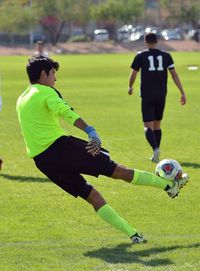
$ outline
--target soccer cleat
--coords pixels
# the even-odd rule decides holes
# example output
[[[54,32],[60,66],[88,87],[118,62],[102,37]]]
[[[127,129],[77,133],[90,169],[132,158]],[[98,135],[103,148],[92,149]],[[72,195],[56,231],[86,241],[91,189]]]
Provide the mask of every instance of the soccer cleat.
[[[147,243],[147,241],[143,236],[141,233],[135,233],[134,235],[130,237],[130,238],[132,242],[132,244],[133,244]]]
[[[172,198],[175,198],[180,193],[180,189],[182,189],[185,184],[186,186],[186,184],[189,180],[189,175],[188,177],[187,173],[183,173],[181,178],[182,179],[173,181],[174,185],[173,186],[169,188],[167,187],[166,191],[168,195]]]
[[[151,158],[149,159],[153,162],[158,163],[159,162],[160,150],[161,149],[157,148],[154,150],[154,152]]]
[[[174,197],[178,196],[179,193],[178,182],[174,181],[174,185],[172,187],[168,186],[166,187],[166,191],[168,195],[172,198],[176,198]]]

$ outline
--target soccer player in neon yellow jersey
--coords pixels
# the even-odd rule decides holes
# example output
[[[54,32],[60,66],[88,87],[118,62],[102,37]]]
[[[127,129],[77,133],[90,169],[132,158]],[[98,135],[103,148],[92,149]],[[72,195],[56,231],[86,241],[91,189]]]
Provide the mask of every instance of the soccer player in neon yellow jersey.
[[[129,169],[116,163],[110,159],[109,152],[101,147],[101,141],[95,129],[87,124],[62,98],[61,94],[54,88],[55,80],[56,82],[55,73],[59,68],[59,64],[51,59],[43,57],[37,57],[29,60],[26,68],[30,84],[17,100],[17,112],[19,121],[29,157],[33,159],[38,169],[42,172],[52,181],[68,193],[75,197],[79,196],[92,205],[99,217],[125,234],[131,239],[132,243],[141,243],[146,241],[142,234],[125,220],[108,204],[100,193],[90,184],[85,180],[81,174],[91,175],[96,177],[103,175],[116,179],[120,179],[132,185],[142,185],[153,186],[166,191],[169,196],[173,198],[178,195],[180,190],[188,180],[186,177],[176,181],[165,180],[153,174],[135,169]],[[88,142],[66,134],[59,124],[60,117],[73,125],[87,133],[89,140]]]

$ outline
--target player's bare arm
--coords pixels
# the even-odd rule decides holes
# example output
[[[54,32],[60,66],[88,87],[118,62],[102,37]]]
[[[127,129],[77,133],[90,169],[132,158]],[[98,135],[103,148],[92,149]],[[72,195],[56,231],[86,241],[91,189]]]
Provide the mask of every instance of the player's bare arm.
[[[79,118],[75,121],[74,126],[76,127],[84,131],[85,131],[86,127],[88,126],[86,122],[81,118]]]
[[[129,79],[129,83],[128,94],[131,95],[132,95],[133,91],[133,85],[136,79],[137,73],[137,71],[133,69],[130,75]]]
[[[186,103],[186,96],[182,85],[178,75],[175,69],[171,69],[170,72],[173,80],[176,85],[180,91],[181,95],[181,101],[180,99],[181,105],[187,104]]]

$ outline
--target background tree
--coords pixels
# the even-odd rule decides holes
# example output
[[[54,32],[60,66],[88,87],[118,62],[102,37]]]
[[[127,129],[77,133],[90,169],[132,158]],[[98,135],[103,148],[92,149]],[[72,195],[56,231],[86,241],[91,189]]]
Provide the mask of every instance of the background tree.
[[[61,35],[63,31],[66,26],[71,30],[73,23],[82,27],[84,32],[86,32],[86,26],[90,19],[90,7],[92,4],[92,0],[79,0],[75,1],[71,0],[43,0],[41,5],[41,0],[36,0],[38,8],[39,13],[41,18],[40,23],[47,35],[50,41],[55,46],[59,40]]]
[[[93,9],[93,14],[100,28],[106,28],[108,31],[111,39],[113,39],[115,38],[117,22],[121,16],[120,14],[122,9],[122,4],[117,0],[110,0],[103,2]]]
[[[121,18],[120,18],[123,23],[127,24],[134,23],[132,24],[137,24],[140,19],[142,18],[144,10],[144,0],[122,0],[123,5],[123,9],[121,13]]]
[[[163,14],[166,19],[166,24],[173,26],[175,26],[184,23],[191,24],[194,28],[197,27],[200,22],[200,7],[199,0],[180,0],[176,1],[166,0],[160,0],[161,5]]]
[[[11,39],[11,42],[14,42],[13,35],[11,34],[23,34],[27,33],[36,25],[38,17],[37,18],[37,13],[34,7],[31,7],[28,2],[23,1],[19,0],[3,0],[5,1],[0,1],[0,31],[5,33],[9,35]]]
[[[41,5],[41,0],[36,0],[38,13],[40,17],[39,22],[43,29],[46,35],[52,44],[54,45],[58,42],[60,35],[64,29],[67,18],[67,14],[66,14],[70,7],[70,1],[68,0],[62,0],[64,1],[59,0],[55,1],[56,0],[43,0]]]
[[[111,40],[112,39],[116,39],[116,32],[118,25],[122,24],[123,23],[129,23],[135,20],[135,21],[142,15],[144,2],[143,0],[109,0],[101,2],[98,5],[93,8],[93,12],[92,12],[94,20],[98,23],[100,27],[103,27],[107,29],[110,35]]]
[[[145,10],[144,5],[148,3],[155,2],[159,8],[154,8],[154,12],[158,11],[159,17],[159,25],[170,27],[179,26],[185,24],[191,25],[195,28],[197,28],[200,22],[200,9],[199,0],[179,0],[175,1],[167,0],[147,0],[85,0],[22,0],[0,0],[0,31],[7,34],[11,37],[15,36],[12,34],[26,34],[37,25],[41,25],[49,41],[55,46],[60,39],[64,29],[68,29],[68,35],[71,35],[70,29],[72,30],[74,25],[83,28],[83,34],[87,34],[87,27],[91,21],[99,28],[106,28],[109,32],[111,39],[116,39],[117,35],[116,35],[118,27],[124,24],[136,24],[139,22],[145,24],[144,11]],[[156,23],[156,18],[152,17],[152,23]]]
[[[94,2],[91,0],[80,0],[78,1],[74,1],[74,3],[71,12],[72,12],[71,16],[71,20],[72,24],[74,24],[80,26],[83,30],[83,34],[86,35],[87,33],[87,26],[91,19],[91,7],[93,6]]]
[[[182,23],[186,23],[190,24],[195,28],[196,28],[200,26],[200,2],[198,1],[192,0],[194,1],[186,1],[186,3],[185,4],[183,0],[182,1],[180,12],[180,20]]]

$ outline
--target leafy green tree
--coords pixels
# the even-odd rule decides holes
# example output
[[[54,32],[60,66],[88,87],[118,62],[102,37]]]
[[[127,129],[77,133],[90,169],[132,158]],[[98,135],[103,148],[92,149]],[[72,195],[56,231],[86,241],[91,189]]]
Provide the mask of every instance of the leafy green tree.
[[[122,14],[123,5],[121,1],[115,0],[109,0],[99,4],[97,7],[93,8],[93,16],[100,26],[101,27],[105,27],[109,32],[111,39],[113,39],[115,38],[117,22],[118,22],[119,18],[121,18]]]
[[[38,11],[40,15],[41,19],[40,18],[40,23],[45,31],[48,35],[50,40],[53,45],[56,45],[59,40],[61,34],[66,25],[70,29],[73,24],[80,25],[85,31],[87,23],[90,19],[90,6],[93,2],[90,0],[79,0],[75,1],[71,0],[43,0],[41,6],[40,0],[36,0],[38,7]]]
[[[167,20],[169,24],[174,25],[180,24],[183,23],[187,23],[192,25],[195,27],[197,27],[199,23],[200,17],[200,9],[199,0],[180,0],[176,1],[166,0],[160,0],[162,9],[166,12],[168,12]]]
[[[122,22],[128,24],[131,22],[137,23],[139,19],[143,16],[144,8],[144,0],[122,0],[123,6],[123,10],[120,18]]]
[[[194,0],[190,2],[189,2],[186,4],[182,3],[181,8],[180,17],[180,21],[183,22],[190,24],[195,28],[197,28],[200,24],[200,5],[199,1],[194,1]]]
[[[28,33],[33,26],[37,23],[37,13],[36,13],[34,8],[32,8],[29,4],[27,5],[21,2],[21,0],[5,0],[0,2],[0,31],[5,33],[11,36],[12,38],[12,34],[23,34]]]
[[[41,5],[41,0],[34,0],[36,1],[37,9],[39,16],[39,22],[43,28],[45,32],[49,38],[50,42],[54,45],[56,44],[63,29],[65,25],[65,18],[63,15],[63,10],[67,9],[68,11],[68,1],[62,1],[62,8],[61,5],[61,1],[47,0],[43,0]]]
[[[115,39],[116,37],[116,32],[117,26],[121,23],[129,23],[135,20],[135,21],[142,15],[143,11],[144,1],[142,0],[108,0],[106,1],[100,2],[98,5],[93,8],[93,18],[99,23],[100,27],[101,25],[106,28],[109,32],[111,39]]]
[[[76,25],[81,26],[83,29],[84,34],[86,34],[86,28],[88,23],[91,19],[91,7],[93,3],[92,0],[80,0],[78,1],[74,1],[74,3],[72,7],[71,13],[72,15],[71,22]]]

